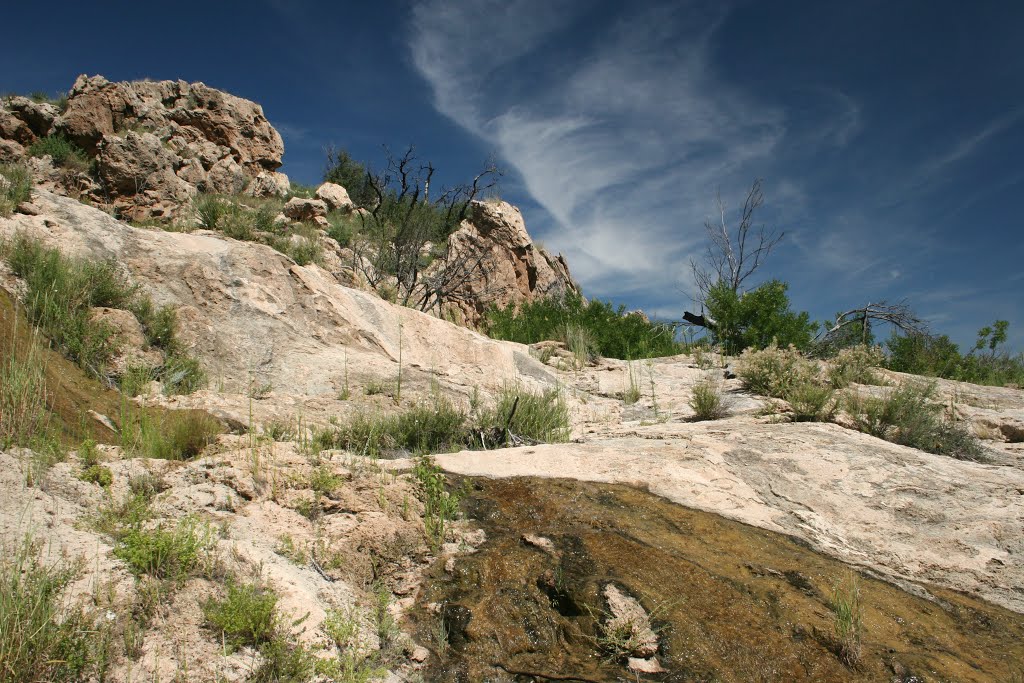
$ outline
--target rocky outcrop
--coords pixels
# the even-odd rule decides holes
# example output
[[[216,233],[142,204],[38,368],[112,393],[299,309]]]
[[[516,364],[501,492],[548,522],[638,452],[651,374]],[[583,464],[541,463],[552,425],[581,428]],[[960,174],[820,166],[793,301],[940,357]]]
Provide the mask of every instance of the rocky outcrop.
[[[52,188],[85,195],[92,203],[105,204],[129,219],[172,217],[196,192],[237,193],[252,185],[250,193],[259,196],[287,193],[287,178],[277,171],[284,151],[282,138],[267,120],[260,105],[201,84],[178,81],[143,81],[112,83],[100,76],[82,76],[76,80],[63,111],[48,103],[37,103],[25,97],[7,98],[0,108],[0,156],[11,159],[24,154],[24,149],[38,138],[57,133],[82,148],[95,163],[95,183],[76,177],[69,179],[68,174],[40,173],[40,180]]]
[[[462,300],[458,305],[465,321],[471,325],[478,325],[491,305],[502,307],[519,304],[548,296],[560,296],[570,292],[579,293],[579,287],[571,277],[567,263],[562,255],[552,257],[545,249],[535,244],[528,233],[520,209],[506,202],[476,201],[471,203],[468,217],[449,238],[449,248],[455,258],[484,256],[486,266],[480,276],[464,284],[458,298]]]

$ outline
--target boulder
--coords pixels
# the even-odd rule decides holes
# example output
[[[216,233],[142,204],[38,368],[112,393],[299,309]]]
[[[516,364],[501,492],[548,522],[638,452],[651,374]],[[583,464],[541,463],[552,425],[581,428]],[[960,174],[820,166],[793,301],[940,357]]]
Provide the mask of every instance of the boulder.
[[[179,159],[162,144],[160,139],[153,134],[129,132],[123,137],[116,135],[104,136],[100,144],[96,169],[102,184],[111,195],[113,205],[129,218],[140,219],[173,215],[196,194],[197,188],[174,173]]]
[[[27,97],[15,96],[7,100],[6,109],[15,117],[24,123],[31,132],[34,138],[47,136],[50,132],[54,122],[60,112],[56,106],[47,102],[37,102]]]
[[[345,188],[339,185],[327,182],[321,185],[316,192],[316,197],[324,201],[330,210],[334,210],[351,211],[355,206]]]
[[[279,172],[266,171],[262,171],[252,179],[245,193],[255,197],[272,197],[276,196],[283,197],[289,193],[290,189],[290,182],[287,175]]]
[[[327,213],[327,205],[324,201],[317,199],[309,199],[294,197],[285,204],[283,211],[284,215],[293,220],[300,221],[311,221],[316,219],[325,217]]]
[[[24,157],[26,150],[21,144],[12,140],[8,140],[0,139],[0,163],[12,163]]]

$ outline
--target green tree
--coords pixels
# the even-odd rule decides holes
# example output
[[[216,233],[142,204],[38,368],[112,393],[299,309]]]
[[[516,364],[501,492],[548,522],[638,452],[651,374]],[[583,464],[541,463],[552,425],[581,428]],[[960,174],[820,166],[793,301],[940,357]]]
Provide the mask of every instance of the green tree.
[[[764,349],[773,342],[781,346],[793,345],[801,350],[808,347],[818,326],[811,320],[807,312],[797,313],[791,310],[787,293],[788,285],[778,280],[771,280],[746,293],[738,294],[727,281],[720,280],[707,291],[706,307],[715,324],[711,331],[716,342],[722,345],[726,353],[735,354],[747,348]]]

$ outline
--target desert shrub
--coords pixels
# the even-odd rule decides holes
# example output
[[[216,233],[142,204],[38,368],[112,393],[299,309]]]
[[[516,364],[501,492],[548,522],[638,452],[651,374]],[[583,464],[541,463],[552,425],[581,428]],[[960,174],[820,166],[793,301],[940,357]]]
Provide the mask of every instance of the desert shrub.
[[[78,576],[77,568],[64,563],[48,566],[41,562],[37,545],[28,538],[13,548],[4,548],[0,556],[0,683],[28,683],[38,681],[58,681],[85,680],[98,673],[94,656],[96,630],[93,622],[83,610],[70,607],[64,600],[64,591]]]
[[[715,327],[711,330],[713,338],[729,354],[739,353],[745,349],[764,349],[771,345],[784,347],[791,346],[801,349],[807,348],[811,343],[817,324],[811,321],[807,312],[796,313],[791,310],[787,294],[788,284],[772,279],[753,290],[739,294],[729,287],[727,283],[720,281],[708,291],[705,301],[709,314],[715,321]]]
[[[359,214],[336,211],[329,214],[328,217],[329,226],[327,230],[329,236],[337,241],[341,247],[346,247],[350,246],[354,237],[359,233],[362,226],[362,221]]]
[[[943,406],[933,402],[934,384],[907,383],[891,392],[885,398],[871,397],[853,399],[848,407],[855,418],[858,429],[873,436],[895,443],[937,454],[948,455],[962,459],[980,459],[984,451],[975,437],[962,427],[943,418]]]
[[[740,356],[736,365],[736,372],[748,389],[760,395],[783,398],[795,387],[815,382],[818,373],[816,365],[807,359],[794,347],[784,348],[772,344],[763,350],[747,349]]]
[[[727,413],[719,387],[709,381],[703,381],[693,385],[692,394],[688,405],[695,411],[694,420],[701,421],[722,419]]]
[[[232,579],[227,582],[227,595],[223,600],[211,599],[203,605],[203,613],[208,625],[219,634],[218,641],[224,642],[230,653],[244,646],[258,647],[271,641],[274,637],[276,624],[275,613],[278,598],[274,592],[261,583],[248,583],[240,584]]]
[[[180,580],[203,572],[212,566],[215,532],[209,524],[199,522],[196,518],[191,516],[180,520],[172,529],[163,524],[148,529],[139,523],[122,532],[114,549],[114,554],[126,563],[131,571],[137,575],[148,575],[158,579]]]
[[[29,170],[23,164],[0,164],[0,217],[9,216],[17,206],[31,198],[32,179]]]
[[[88,171],[91,163],[86,152],[61,134],[53,134],[38,139],[29,146],[28,151],[29,155],[35,157],[41,157],[49,155],[53,161],[54,165],[76,171]]]
[[[564,340],[568,329],[583,330],[592,341],[587,344],[591,350],[604,357],[630,359],[673,355],[681,352],[681,346],[676,342],[673,328],[669,325],[650,321],[639,312],[627,312],[624,305],[616,307],[611,303],[598,300],[584,301],[580,294],[569,293],[562,297],[549,297],[525,303],[516,308],[512,306],[503,309],[493,308],[487,313],[486,333],[493,338],[529,344],[550,340]]]
[[[431,458],[422,455],[417,462],[412,474],[418,483],[419,494],[424,503],[424,522],[426,535],[432,546],[436,549],[444,543],[449,523],[458,518],[460,502],[464,494],[463,490],[448,488],[444,473]]]
[[[880,367],[886,360],[881,348],[876,346],[857,345],[840,349],[836,355],[830,362],[828,370],[829,383],[836,389],[844,388],[853,383],[876,385],[882,383],[872,368]]]
[[[830,387],[821,385],[810,380],[790,387],[783,398],[789,403],[792,409],[792,420],[798,422],[809,422],[828,421],[833,417],[837,408],[837,403],[834,390]]]

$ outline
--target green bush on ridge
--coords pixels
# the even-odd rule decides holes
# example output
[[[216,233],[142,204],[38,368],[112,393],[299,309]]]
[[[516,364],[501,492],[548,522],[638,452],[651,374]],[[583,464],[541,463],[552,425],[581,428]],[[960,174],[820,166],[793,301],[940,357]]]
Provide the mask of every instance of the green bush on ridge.
[[[561,297],[549,297],[522,304],[517,308],[510,306],[503,309],[493,308],[488,312],[485,329],[492,338],[528,344],[549,340],[571,341],[575,335],[585,334],[598,355],[612,358],[631,359],[674,355],[682,352],[682,346],[676,342],[672,326],[650,321],[640,313],[626,311],[625,306],[616,307],[611,303],[598,300],[584,301],[580,294],[568,293]]]

